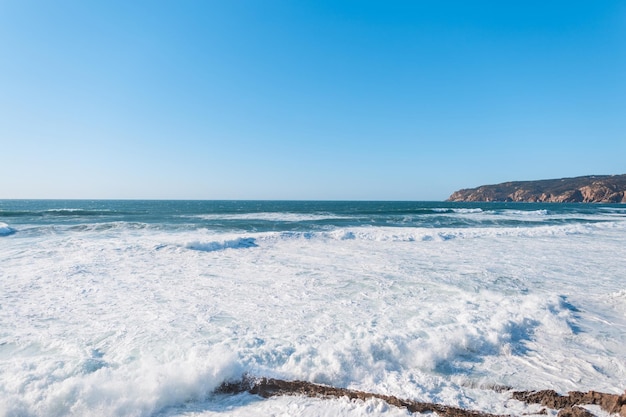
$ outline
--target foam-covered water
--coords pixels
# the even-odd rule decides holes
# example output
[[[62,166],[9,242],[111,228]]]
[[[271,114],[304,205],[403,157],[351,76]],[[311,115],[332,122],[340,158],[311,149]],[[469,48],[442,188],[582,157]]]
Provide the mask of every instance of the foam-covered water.
[[[222,382],[248,375],[297,379],[504,414],[536,413],[540,408],[519,403],[495,387],[509,386],[515,389],[596,390],[618,393],[626,389],[626,208],[619,205],[289,202],[0,201],[0,416],[126,416],[407,415],[377,399],[366,402],[287,397],[264,400],[248,394],[225,396],[212,393]]]

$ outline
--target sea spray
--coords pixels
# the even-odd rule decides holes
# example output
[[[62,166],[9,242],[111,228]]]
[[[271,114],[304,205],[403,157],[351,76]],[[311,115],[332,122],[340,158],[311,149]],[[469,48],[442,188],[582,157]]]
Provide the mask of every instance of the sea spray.
[[[81,416],[96,414],[102,416],[149,416],[168,407],[206,399],[218,386],[231,379],[240,377],[242,369],[233,352],[222,345],[211,348],[191,348],[184,352],[165,352],[160,356],[138,353],[136,357],[130,357],[121,363],[111,362],[95,368],[79,366],[69,358],[62,360],[39,359],[38,364],[23,375],[21,380],[5,386],[4,398],[8,401],[3,415]],[[31,361],[23,357],[15,360],[20,368],[28,367]],[[6,388],[13,384],[13,390]]]

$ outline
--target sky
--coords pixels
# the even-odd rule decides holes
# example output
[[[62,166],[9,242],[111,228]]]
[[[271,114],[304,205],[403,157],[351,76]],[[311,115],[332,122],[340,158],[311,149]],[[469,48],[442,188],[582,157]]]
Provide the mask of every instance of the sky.
[[[0,198],[176,199],[444,200],[457,189],[508,181],[626,173],[626,2],[621,0],[583,1],[482,1],[424,0],[400,1],[192,0],[166,1],[0,0]]]

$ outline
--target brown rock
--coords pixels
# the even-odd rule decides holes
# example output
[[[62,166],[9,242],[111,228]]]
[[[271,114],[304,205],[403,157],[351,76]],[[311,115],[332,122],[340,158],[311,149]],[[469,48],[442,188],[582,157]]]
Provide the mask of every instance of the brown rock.
[[[447,201],[474,201],[531,202],[592,202],[613,203],[626,202],[626,174],[620,175],[585,176],[580,177],[533,181],[523,181],[509,182],[493,185],[484,185],[476,188],[464,189],[454,192]]]
[[[577,406],[567,407],[562,409],[558,412],[557,417],[594,417],[596,416],[584,408]]]
[[[594,391],[584,392],[573,391],[564,396],[560,395],[552,390],[546,390],[542,391],[532,391],[512,392],[512,398],[529,403],[537,403],[555,409],[575,408],[576,405],[588,404],[599,405],[601,408],[609,413],[619,413],[621,417],[626,417],[626,393],[621,395],[603,393]]]
[[[394,406],[407,409],[411,413],[424,413],[433,412],[442,417],[498,417],[491,414],[433,403],[426,403],[380,394],[316,384],[304,381],[288,381],[270,378],[253,378],[245,376],[239,381],[224,383],[216,389],[216,393],[229,394],[235,394],[246,392],[266,398],[281,395],[302,395],[312,397],[346,397],[350,399],[366,400],[376,398]],[[589,404],[598,405],[607,412],[612,414],[619,413],[620,417],[626,417],[626,391],[623,395],[610,394],[593,391],[584,392],[572,391],[565,395],[561,395],[552,389],[541,391],[529,391],[511,392],[512,398],[528,403],[541,404],[546,407],[560,410],[557,417],[593,417],[593,414],[579,405]],[[545,408],[538,414],[546,414]]]
[[[422,413],[433,412],[443,417],[503,417],[481,412],[433,403],[426,403],[403,399],[397,397],[340,388],[316,384],[304,381],[288,381],[269,378],[254,378],[244,377],[241,381],[224,383],[216,389],[216,393],[227,394],[237,394],[243,392],[248,392],[266,398],[282,395],[303,395],[313,397],[346,397],[352,399],[366,400],[376,398],[384,401],[391,405],[406,409],[412,413]]]
[[[555,390],[545,390],[541,391],[532,391],[512,392],[512,398],[528,403],[534,403],[543,405],[553,409],[559,409],[573,405],[570,401],[569,397],[560,396]]]

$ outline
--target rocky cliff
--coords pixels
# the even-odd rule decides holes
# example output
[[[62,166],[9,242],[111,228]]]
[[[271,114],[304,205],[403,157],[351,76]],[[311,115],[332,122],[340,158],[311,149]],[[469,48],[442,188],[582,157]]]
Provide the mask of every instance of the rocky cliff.
[[[493,185],[486,185],[475,188],[458,190],[452,194],[447,201],[461,202],[484,201],[527,202],[585,202],[608,203],[626,203],[626,174],[621,175],[601,175],[533,181],[521,181],[509,182]]]

